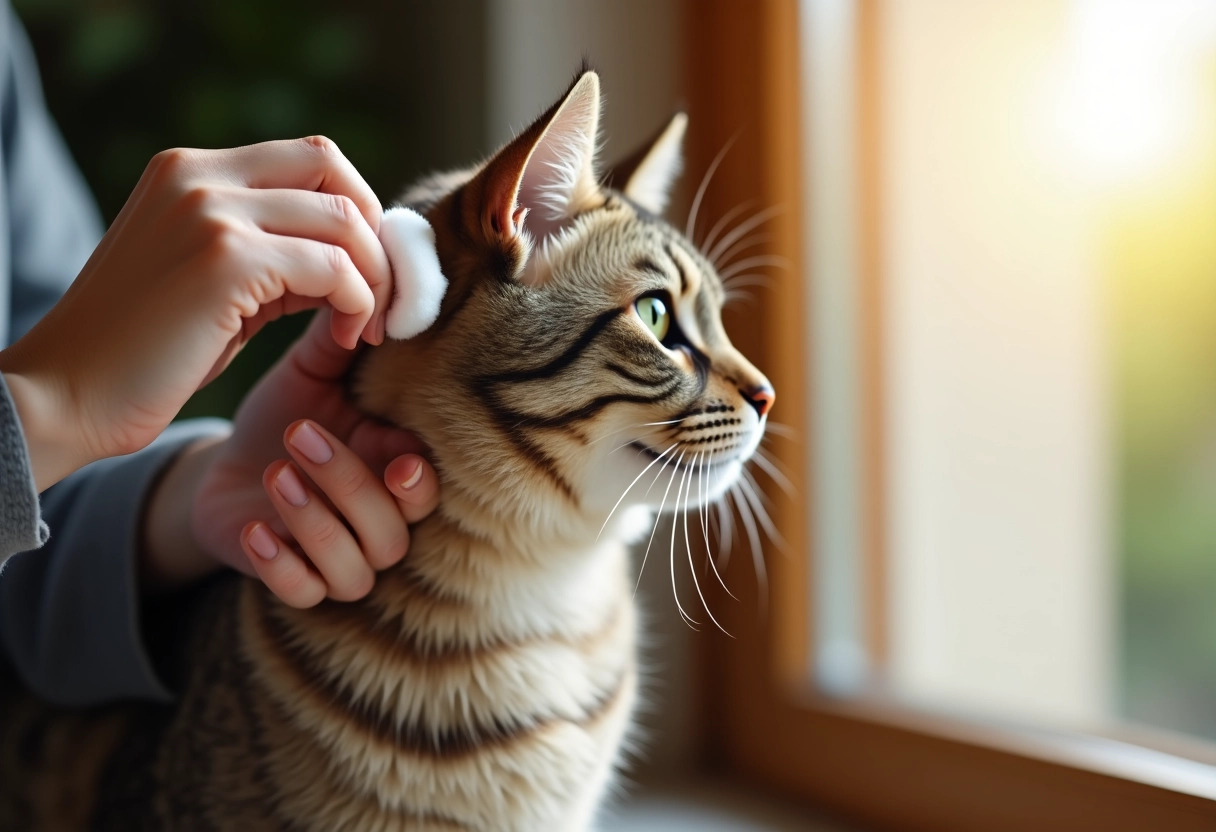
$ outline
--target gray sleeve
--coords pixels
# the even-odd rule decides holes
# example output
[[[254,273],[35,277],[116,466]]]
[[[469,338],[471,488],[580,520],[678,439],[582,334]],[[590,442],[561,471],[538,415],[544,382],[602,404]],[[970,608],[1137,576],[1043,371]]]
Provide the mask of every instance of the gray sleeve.
[[[47,541],[47,525],[40,518],[39,500],[28,456],[28,451],[19,418],[2,374],[0,374],[0,569],[8,557],[17,552],[39,547]]]
[[[168,700],[171,695],[154,669],[141,630],[137,569],[142,509],[147,493],[169,461],[194,439],[227,432],[227,423],[220,420],[196,420],[172,425],[152,446],[136,454],[101,461],[85,468],[43,493],[42,509],[52,534],[42,549],[12,556],[0,573],[0,645],[26,683],[48,701],[80,707],[125,698]]]
[[[6,2],[0,6],[0,159],[3,165],[0,177],[4,198],[0,203],[0,233],[8,232],[0,242],[0,260],[11,279],[0,305],[0,346],[14,342],[50,309],[81,269],[101,238],[103,227],[95,203],[45,105],[33,52],[18,19]]]
[[[101,235],[101,224],[90,195],[46,109],[32,51],[21,25],[7,2],[0,2],[0,348],[16,340],[50,309],[86,261]],[[11,554],[41,546],[47,539],[47,526],[39,520],[39,506],[22,430],[6,384],[0,379],[0,526],[0,565]]]
[[[119,698],[166,699],[168,692],[152,666],[141,631],[141,603],[136,583],[142,509],[146,495],[168,462],[193,439],[227,430],[223,422],[195,422],[172,426],[156,443],[138,454],[99,462],[75,473],[41,496],[41,520],[25,441],[6,386],[0,377],[0,623],[0,661],[7,658],[32,688],[50,701],[82,706]],[[102,225],[87,189],[45,107],[32,49],[9,4],[0,0],[0,347],[15,341],[50,309],[80,270],[101,237]]]

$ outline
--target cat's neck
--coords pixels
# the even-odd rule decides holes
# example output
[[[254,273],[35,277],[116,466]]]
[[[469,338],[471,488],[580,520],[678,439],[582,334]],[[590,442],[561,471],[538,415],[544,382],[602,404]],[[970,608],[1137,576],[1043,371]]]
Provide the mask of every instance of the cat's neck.
[[[533,560],[552,567],[555,558],[577,560],[592,558],[606,544],[630,544],[651,529],[654,512],[648,507],[620,505],[610,511],[588,508],[568,503],[552,495],[549,500],[522,501],[514,494],[495,502],[457,486],[445,485],[441,504],[436,513],[436,519],[471,541],[487,543],[499,552],[501,561],[526,563]]]
[[[628,553],[623,541],[607,533],[597,539],[594,530],[576,535],[517,526],[501,528],[495,533],[469,522],[467,513],[458,518],[450,505],[442,507],[415,528],[409,551],[398,570],[412,584],[409,593],[400,596],[405,604],[421,590],[463,608],[472,620],[481,618],[485,636],[509,638],[555,632],[576,633],[600,628],[611,604],[618,603],[628,588]],[[391,580],[380,599],[393,605]]]

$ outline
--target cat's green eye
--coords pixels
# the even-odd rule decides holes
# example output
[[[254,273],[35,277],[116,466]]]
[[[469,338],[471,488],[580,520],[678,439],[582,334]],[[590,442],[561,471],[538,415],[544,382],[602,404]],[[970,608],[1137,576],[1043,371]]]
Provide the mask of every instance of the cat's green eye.
[[[670,328],[671,317],[666,305],[661,298],[650,296],[645,296],[638,299],[635,303],[635,309],[647,328],[661,341],[665,339]]]

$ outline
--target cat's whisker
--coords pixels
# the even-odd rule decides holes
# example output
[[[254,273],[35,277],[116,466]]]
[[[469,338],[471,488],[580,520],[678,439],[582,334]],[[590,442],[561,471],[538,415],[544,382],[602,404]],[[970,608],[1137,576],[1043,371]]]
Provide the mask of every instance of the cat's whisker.
[[[588,445],[594,445],[600,442],[617,435],[625,431],[652,426],[659,426],[678,423],[683,421],[683,419],[675,419],[666,421],[646,423],[641,423],[625,426],[609,432],[591,441]]]
[[[719,276],[724,282],[735,276],[740,275],[747,270],[759,267],[767,267],[789,269],[791,265],[789,259],[776,255],[757,255],[757,256],[745,258],[735,263],[729,268],[721,272]]]
[[[725,144],[712,161],[705,174],[695,194],[694,198],[686,224],[685,235],[689,240],[695,240],[695,227],[702,201],[710,183],[715,173],[725,156],[740,134],[736,132]]]
[[[737,482],[742,492],[751,505],[765,532],[774,543],[784,552],[788,548],[785,540],[772,521],[765,504],[766,499],[748,470],[744,469],[741,472],[743,478]]]
[[[669,564],[673,597],[681,616],[690,627],[697,630],[700,623],[691,617],[683,607],[679,598],[674,567],[674,558],[676,531],[678,526],[677,517],[673,515],[672,520],[672,528],[669,553]],[[680,506],[680,497],[688,478],[688,471],[686,467],[681,477],[680,485],[677,489],[675,507],[678,512]],[[683,452],[677,462],[677,468],[673,468],[673,479],[676,470],[681,466],[684,456]]]
[[[614,448],[608,452],[608,457],[616,453],[625,448],[629,447],[633,445],[635,440],[631,438],[625,441]]]
[[[697,485],[697,500],[700,513],[700,533],[705,541],[705,564],[700,570],[700,574],[709,575],[709,563],[713,558],[713,551],[709,544],[709,512],[714,508],[705,501],[705,462],[700,467],[700,481]]]
[[[790,441],[799,441],[802,435],[791,426],[769,420],[765,427],[766,435],[771,434]]]
[[[761,273],[750,272],[738,275],[729,280],[723,281],[723,288],[728,291],[734,290],[746,287],[752,287],[771,288],[773,281],[771,277]]]
[[[679,442],[674,443],[659,456],[653,460],[639,473],[622,494],[610,512],[601,528],[597,534],[597,542],[617,509],[631,490],[647,471],[678,446]]]
[[[708,536],[708,524],[704,501],[705,479],[705,461],[703,459],[701,469],[701,478],[699,495],[701,503],[701,511],[702,530],[706,548],[706,558],[708,566],[712,569],[715,576],[724,591],[734,600],[739,600],[727,587],[712,557]]]
[[[745,221],[736,226],[732,231],[722,237],[715,247],[706,256],[711,263],[719,262],[722,253],[742,237],[758,227],[784,212],[785,206],[775,205],[760,211]]]
[[[793,484],[777,463],[766,455],[758,447],[753,454],[752,458],[765,472],[774,483],[780,487],[787,497],[793,499],[796,495],[796,490]]]
[[[724,214],[713,226],[699,246],[703,252],[711,249],[719,235],[736,216],[749,209],[756,203],[756,199],[749,199],[735,206]]]
[[[750,507],[740,494],[737,483],[731,486],[731,491],[741,520],[745,528],[751,550],[754,567],[757,577],[759,596],[762,610],[767,608],[768,592],[769,592],[767,570],[764,560],[762,546],[758,529]]]
[[[713,615],[702,591],[695,571],[688,528],[688,504],[691,493],[693,471],[697,471],[697,466],[700,459],[700,453],[694,459],[688,473],[689,483],[685,496],[685,509],[682,513],[683,523],[683,531],[690,572],[696,591],[709,618],[719,630],[728,636],[734,638],[717,620]]]
[[[709,562],[712,558],[712,549],[709,542],[708,529],[708,516],[712,507],[708,504],[705,498],[706,493],[705,486],[705,469],[708,457],[702,463],[698,488],[699,519],[705,545],[706,561],[702,569],[702,575],[707,577],[709,569]]]
[[[714,504],[717,511],[717,535],[719,547],[717,555],[715,559],[719,570],[724,570],[729,563],[734,538],[733,517],[729,502],[729,490]]]
[[[658,479],[671,461],[675,459],[675,456],[670,456],[656,474],[644,495],[643,496],[648,496]]]
[[[678,469],[674,467],[658,511],[656,512],[651,535],[639,570],[637,582],[633,594],[635,598],[637,593],[652,544],[657,531],[657,527],[672,483],[674,480],[675,473]],[[661,474],[666,467],[666,462],[656,475],[651,487]],[[681,459],[683,455],[681,452]]]
[[[754,306],[758,303],[758,299],[751,293],[743,290],[734,290],[724,293],[723,304],[724,309],[731,307],[735,304],[740,302],[749,304]]]
[[[724,253],[720,262],[714,264],[716,270],[721,271],[733,266],[736,258],[749,249],[772,241],[772,235],[767,233],[758,233],[749,236],[738,242]]]

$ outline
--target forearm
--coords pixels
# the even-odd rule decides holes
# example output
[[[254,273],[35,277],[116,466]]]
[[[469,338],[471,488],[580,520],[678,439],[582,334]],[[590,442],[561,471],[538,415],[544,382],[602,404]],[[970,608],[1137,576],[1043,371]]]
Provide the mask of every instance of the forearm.
[[[225,436],[213,436],[200,439],[183,450],[168,466],[154,486],[143,511],[139,572],[142,591],[146,595],[170,592],[200,579],[220,569],[222,564],[200,547],[192,530],[192,510],[201,479],[221,448]]]
[[[10,370],[13,352],[16,346],[0,352],[0,369],[18,417],[26,445],[31,472],[38,492],[42,492],[91,461],[83,451],[79,442],[68,424],[75,421],[64,416],[63,398],[55,389],[54,380],[35,378],[21,372]]]
[[[10,559],[0,574],[0,644],[29,686],[51,701],[71,705],[89,705],[121,698],[166,699],[170,694],[158,676],[145,644],[141,614],[144,594],[139,553],[146,534],[143,524],[159,485],[182,458],[181,453],[207,436],[226,435],[228,425],[215,419],[173,425],[160,440],[138,454],[104,460],[79,471],[42,495],[42,512],[53,533],[50,540],[38,551],[24,552]]]

